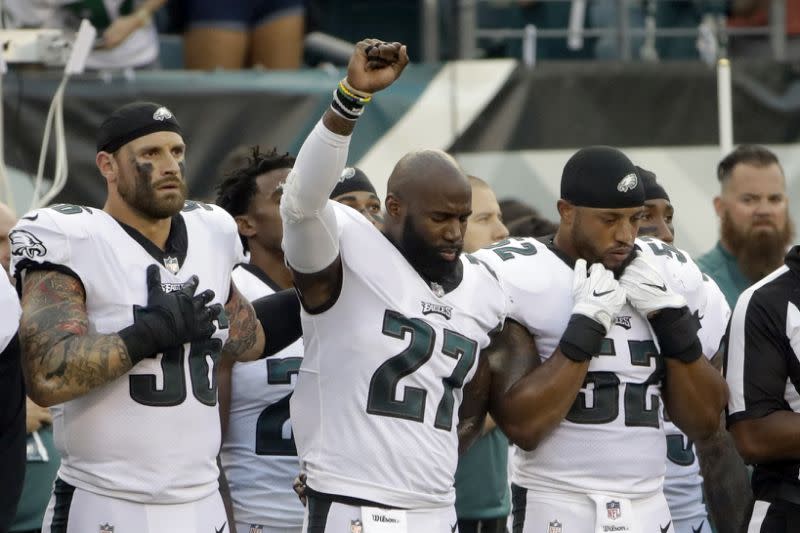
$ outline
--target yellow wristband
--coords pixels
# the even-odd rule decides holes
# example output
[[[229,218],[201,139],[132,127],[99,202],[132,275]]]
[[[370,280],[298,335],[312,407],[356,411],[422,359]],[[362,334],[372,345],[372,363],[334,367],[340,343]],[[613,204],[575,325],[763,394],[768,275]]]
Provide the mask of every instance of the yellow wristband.
[[[367,92],[361,91],[354,89],[348,82],[346,77],[340,81],[339,85],[344,93],[352,98],[358,99],[364,103],[368,103],[372,98],[372,94]]]

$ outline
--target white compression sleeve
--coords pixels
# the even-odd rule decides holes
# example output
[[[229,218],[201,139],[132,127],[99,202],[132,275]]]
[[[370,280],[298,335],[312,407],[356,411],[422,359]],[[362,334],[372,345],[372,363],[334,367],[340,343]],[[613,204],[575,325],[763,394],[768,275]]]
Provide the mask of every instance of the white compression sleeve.
[[[339,180],[347,159],[350,137],[336,134],[327,129],[320,120],[302,145],[293,168],[284,185],[280,209],[283,226],[283,239],[282,244],[287,262],[295,270],[302,273],[313,273],[321,271],[332,263],[339,254],[338,229],[334,209],[329,203],[329,195]]]

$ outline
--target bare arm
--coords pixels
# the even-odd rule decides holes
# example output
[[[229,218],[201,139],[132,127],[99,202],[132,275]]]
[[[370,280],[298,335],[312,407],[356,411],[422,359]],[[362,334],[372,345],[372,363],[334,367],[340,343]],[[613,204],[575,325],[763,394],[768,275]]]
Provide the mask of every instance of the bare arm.
[[[719,426],[719,419],[728,398],[728,390],[724,377],[702,356],[689,363],[666,357],[666,375],[663,393],[666,408],[672,420],[692,441],[697,442],[711,437]]]
[[[23,355],[23,363],[29,395],[37,404],[47,407],[76,398],[125,374],[133,366],[125,345],[118,334],[96,335],[89,334],[84,291],[81,282],[72,276],[56,271],[32,271],[25,274],[21,300],[23,312],[20,325],[19,334]]]
[[[730,431],[733,436],[738,450],[745,461],[750,464],[787,460],[800,460],[800,414],[790,411],[777,411],[760,418],[746,419],[735,422],[730,427]]]
[[[264,331],[250,302],[245,299],[232,282],[231,287],[231,295],[225,306],[225,311],[229,320],[229,336],[223,348],[222,353],[223,358],[239,361],[251,361],[259,359],[263,356],[265,341]]]
[[[497,424],[512,442],[526,450],[533,450],[545,436],[561,423],[571,408],[580,389],[583,385],[589,366],[589,361],[577,362],[564,356],[559,348],[542,364],[532,335],[520,324],[513,322],[507,325],[508,333],[496,349],[489,354],[492,377],[489,410]]]
[[[725,428],[725,418],[723,413],[718,429],[709,438],[694,443],[703,478],[708,512],[719,533],[739,533],[745,525],[748,518],[748,512],[752,506],[753,495],[746,467],[734,444],[732,437]],[[722,355],[720,351],[711,360],[712,366],[720,373],[722,368]]]

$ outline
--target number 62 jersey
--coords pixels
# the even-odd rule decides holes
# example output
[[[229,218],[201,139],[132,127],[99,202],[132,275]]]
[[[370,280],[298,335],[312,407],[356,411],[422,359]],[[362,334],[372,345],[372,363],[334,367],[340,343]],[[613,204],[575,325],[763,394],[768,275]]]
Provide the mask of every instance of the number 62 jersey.
[[[665,470],[666,443],[661,405],[661,390],[664,373],[664,364],[651,329],[645,318],[626,302],[603,342],[600,353],[592,359],[583,385],[564,421],[531,452],[516,449],[511,481],[530,490],[594,493],[633,498],[661,492]],[[545,244],[534,239],[524,238],[502,241],[474,254],[495,270],[512,296],[513,304],[508,316],[523,324],[533,334],[541,359],[547,359],[555,350],[568,323],[574,303],[572,295],[573,263],[550,244]],[[636,240],[636,247],[661,273],[673,290],[685,296],[691,310],[703,316],[706,298],[702,275],[687,254],[656,239],[644,238]],[[722,324],[713,331],[702,331],[701,340],[705,346],[715,345],[713,350],[703,350],[710,357],[719,345],[724,329]]]
[[[53,408],[55,443],[62,457],[59,477],[75,487],[116,498],[143,503],[173,504],[195,501],[216,492],[218,473],[216,461],[220,440],[215,368],[228,334],[226,321],[222,320],[211,338],[185,345],[140,361],[128,372],[106,384]],[[188,201],[182,212],[174,216],[164,253],[134,229],[123,225],[102,210],[63,204],[32,211],[22,218],[10,235],[13,268],[19,280],[29,270],[42,269],[68,273],[82,282],[90,334],[112,334],[132,324],[134,305],[147,306],[146,269],[153,264],[159,264],[163,290],[168,292],[179,289],[195,274],[199,279],[198,293],[210,288],[216,295],[211,303],[223,304],[228,300],[233,266],[242,260],[241,245],[234,220],[220,208]]]

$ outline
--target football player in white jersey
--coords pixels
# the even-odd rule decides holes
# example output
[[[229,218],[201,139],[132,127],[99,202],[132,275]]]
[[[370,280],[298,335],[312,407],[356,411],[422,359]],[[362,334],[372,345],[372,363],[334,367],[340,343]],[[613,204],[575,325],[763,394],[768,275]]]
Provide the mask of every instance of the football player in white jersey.
[[[304,510],[292,491],[292,481],[300,468],[289,421],[289,400],[303,354],[302,341],[298,339],[266,360],[223,365],[219,377],[219,389],[223,436],[220,459],[229,487],[237,533],[300,533]],[[264,153],[255,146],[246,165],[233,170],[219,186],[216,203],[234,217],[245,251],[249,253],[249,261],[236,266],[232,275],[238,289],[244,297],[251,301],[291,287],[291,274],[285,264],[281,248],[282,228],[279,212],[279,205],[283,183],[294,163],[294,158],[287,154],[280,154],[274,149]],[[294,315],[299,323],[299,305],[295,296],[290,302],[284,313]]]
[[[582,317],[573,312],[573,293],[589,263],[590,277],[608,269],[616,274],[627,298],[616,310],[608,306],[593,316],[604,324],[593,336],[576,339],[582,349],[565,351],[573,363],[559,374],[572,373],[562,392],[573,402],[555,431],[542,433],[535,450],[516,449],[512,474],[514,531],[588,533],[622,531],[633,533],[663,533],[675,531],[662,490],[666,451],[660,404],[663,400],[675,423],[693,438],[703,438],[715,430],[728,393],[721,375],[706,361],[692,311],[705,312],[706,294],[700,272],[687,255],[658,241],[635,241],[643,211],[644,190],[632,163],[621,151],[608,147],[589,147],[574,154],[563,170],[559,203],[560,225],[556,234],[542,242],[528,238],[504,240],[474,255],[494,268],[511,293],[514,304],[508,314],[533,332],[540,356],[549,360],[556,345],[564,346],[563,329]],[[548,406],[541,404],[528,421],[532,426],[549,413]],[[723,333],[721,327],[709,342],[716,348]],[[598,289],[592,293],[599,301],[606,291]]]
[[[96,163],[109,188],[103,209],[60,204],[27,213],[11,233],[13,270],[21,286],[23,312],[20,333],[30,397],[40,405],[53,406],[55,441],[63,460],[42,529],[70,533],[111,530],[151,533],[213,531],[230,532],[217,484],[220,435],[215,372],[220,358],[253,359],[263,354],[264,336],[251,305],[239,294],[231,280],[231,269],[243,258],[234,220],[219,207],[186,201],[185,147],[178,122],[166,107],[138,101],[115,110],[99,129]]]
[[[294,478],[300,468],[289,418],[289,402],[303,355],[302,339],[298,340],[264,361],[234,364],[221,373],[219,386],[223,433],[221,460],[230,488],[237,533],[297,533],[301,531],[304,511],[292,488]],[[238,289],[251,301],[291,287],[291,273],[286,265],[281,247],[282,229],[279,207],[283,184],[294,163],[293,157],[273,151],[263,154],[255,147],[247,166],[234,170],[219,187],[216,204],[228,211],[236,220],[245,250],[249,252],[249,263],[236,266],[233,276]],[[380,205],[373,186],[362,171],[347,167],[330,198],[354,208],[374,224],[379,220]],[[296,297],[291,301],[279,296],[287,302],[278,313],[277,320],[296,321],[296,329],[300,334],[300,309]],[[227,394],[230,398],[229,409],[221,401]]]
[[[548,372],[531,372],[537,362],[531,337],[520,324],[504,322],[508,297],[494,273],[478,260],[461,254],[466,223],[470,213],[471,189],[465,174],[449,155],[435,149],[408,154],[397,163],[388,181],[383,232],[352,210],[327,199],[343,169],[354,124],[374,93],[392,84],[409,60],[404,45],[368,40],[358,43],[331,106],[303,144],[284,188],[281,204],[284,252],[301,300],[305,353],[290,407],[298,452],[307,474],[305,530],[318,532],[350,530],[449,533],[457,530],[453,484],[459,445],[469,442],[459,434],[480,432],[487,409],[509,438],[526,446],[530,435],[527,420],[545,396],[559,395]],[[591,292],[602,291],[602,302],[625,300],[614,278],[602,274],[583,279],[576,290],[576,308],[598,309]],[[589,318],[592,325],[580,324],[568,329],[575,338],[601,326]],[[560,362],[541,366],[559,369]],[[491,351],[481,353],[491,340]]]
[[[740,530],[751,501],[747,470],[723,423],[709,439],[693,443],[672,422],[665,412],[664,425],[667,442],[667,459],[664,492],[668,502],[676,533],[710,533],[709,514],[711,514],[718,533],[736,533]],[[637,166],[637,173],[645,187],[645,211],[638,236],[652,236],[672,246],[675,237],[673,221],[674,208],[666,191],[657,181],[654,173]],[[731,312],[722,292],[712,279],[703,275],[708,295],[708,303],[704,314],[699,316],[701,327],[713,334],[726,326]],[[706,355],[717,370],[722,370],[722,352],[711,344],[704,344],[704,349],[712,350]],[[704,479],[707,502],[704,496]]]

